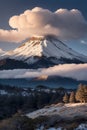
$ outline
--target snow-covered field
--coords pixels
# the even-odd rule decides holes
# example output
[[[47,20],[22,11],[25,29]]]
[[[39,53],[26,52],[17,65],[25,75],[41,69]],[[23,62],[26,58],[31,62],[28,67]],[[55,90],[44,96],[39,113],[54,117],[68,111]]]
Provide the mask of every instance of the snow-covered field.
[[[64,104],[58,104],[54,105],[54,104],[50,106],[48,106],[42,109],[35,111],[31,113],[27,114],[27,117],[34,119],[40,116],[47,116],[51,118],[58,115],[59,118],[65,119],[65,121],[67,120],[71,120],[71,121],[75,119],[77,116],[79,120],[82,116],[84,119],[87,119],[87,103],[75,103],[73,104],[68,104],[62,105]],[[41,126],[35,130],[62,130],[63,128],[64,127],[60,127],[60,126],[56,128],[55,129],[55,125],[54,127],[50,127],[46,129],[44,126],[45,125]],[[76,126],[74,130],[87,130],[87,125],[86,123],[83,123],[79,124],[77,127]],[[68,129],[63,129],[66,130]]]
[[[81,103],[83,104],[79,103],[74,103],[76,104],[64,104],[66,105],[59,104],[48,106],[46,109],[46,107],[42,109],[38,110],[28,114],[26,115],[30,118],[34,118],[33,119],[38,117],[41,116],[48,116],[57,115],[63,118],[69,119],[70,118],[71,119],[77,116],[80,116],[86,118],[87,116],[87,104]]]
[[[87,124],[81,124],[75,129],[73,130],[87,130]],[[46,130],[62,130],[62,128],[61,127],[57,128],[52,127]],[[44,127],[43,126],[37,129],[35,130],[44,130]],[[64,130],[66,130],[65,128]]]

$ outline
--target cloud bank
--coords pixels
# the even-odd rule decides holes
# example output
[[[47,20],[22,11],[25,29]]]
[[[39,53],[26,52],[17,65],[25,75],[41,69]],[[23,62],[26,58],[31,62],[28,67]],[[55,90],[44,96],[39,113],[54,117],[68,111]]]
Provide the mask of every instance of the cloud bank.
[[[3,51],[0,47],[0,54],[2,54],[6,52],[4,51]]]
[[[47,35],[49,34],[58,36],[59,38],[66,39],[78,39],[83,37],[87,35],[87,22],[80,11],[76,9],[69,10],[65,9],[58,9],[57,11],[53,12],[52,12],[49,10],[38,7],[36,7],[31,10],[27,10],[23,13],[19,15],[12,16],[9,20],[9,24],[12,29],[13,30],[6,30],[0,29],[0,40],[3,41],[15,42],[19,42],[28,38],[35,35],[41,36],[43,35]]]
[[[83,80],[87,81],[87,64],[66,64],[62,65],[59,65],[45,69],[36,69],[38,70],[30,69],[22,69],[8,70],[4,70],[0,71],[0,79],[7,78],[7,79],[10,78],[34,78],[42,76],[42,77],[44,76],[48,76],[55,75],[59,76],[72,78],[78,80]]]

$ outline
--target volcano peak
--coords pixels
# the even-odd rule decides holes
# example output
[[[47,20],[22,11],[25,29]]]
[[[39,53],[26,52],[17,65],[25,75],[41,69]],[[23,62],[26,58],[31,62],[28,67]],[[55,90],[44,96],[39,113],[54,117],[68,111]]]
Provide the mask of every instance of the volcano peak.
[[[76,52],[70,48],[56,37],[57,36],[48,35],[50,36],[35,36],[31,38],[26,42],[19,47],[14,50],[10,52],[10,51],[4,54],[1,58],[5,58],[12,59],[19,61],[23,61],[23,62],[28,64],[29,65],[33,65],[35,64],[40,66],[40,67],[56,65],[56,64],[71,63],[82,63],[87,62],[87,57]]]

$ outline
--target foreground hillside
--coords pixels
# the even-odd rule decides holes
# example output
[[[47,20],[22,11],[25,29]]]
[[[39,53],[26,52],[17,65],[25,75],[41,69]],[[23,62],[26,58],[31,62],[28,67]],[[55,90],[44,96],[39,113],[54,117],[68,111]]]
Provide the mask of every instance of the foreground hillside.
[[[8,119],[4,120],[0,122],[0,130],[87,130],[87,104],[75,103],[77,104],[65,104],[67,105],[62,104],[58,104],[54,105],[54,104],[48,107],[46,107],[42,109],[36,111],[32,113],[26,115],[17,114]]]
[[[36,111],[26,115],[30,118],[34,118],[33,119],[38,117],[41,116],[52,116],[56,115],[57,117],[57,114],[60,118],[60,121],[62,119],[67,120],[71,120],[77,117],[81,117],[80,116],[85,118],[86,120],[87,118],[87,103],[78,103],[72,104],[68,103],[70,104],[65,104],[65,105],[61,103],[60,104],[52,105]]]
[[[34,89],[30,88],[19,88],[15,87],[5,86],[0,85],[0,130],[65,130],[87,130],[87,85],[80,84],[78,89],[77,90],[73,90],[61,88],[57,88],[51,89],[45,86],[38,86]],[[77,103],[79,102],[85,102],[83,103]]]
[[[38,119],[40,117],[44,117],[45,119],[46,120],[42,123],[42,127],[41,125],[37,130],[62,130],[63,127],[64,129],[68,130],[68,129],[71,130],[78,127],[79,128],[75,130],[87,130],[87,103],[76,103],[70,104],[70,103],[68,104],[60,104],[52,105],[36,111],[31,113],[27,114],[27,117],[34,119]],[[84,122],[85,122],[85,124],[80,124]]]

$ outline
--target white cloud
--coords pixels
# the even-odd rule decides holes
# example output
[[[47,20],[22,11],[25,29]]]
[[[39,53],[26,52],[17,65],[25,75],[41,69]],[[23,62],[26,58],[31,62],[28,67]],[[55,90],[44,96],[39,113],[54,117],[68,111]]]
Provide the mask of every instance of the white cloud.
[[[83,44],[87,44],[87,41],[83,40],[79,41]]]
[[[32,69],[24,69],[20,70],[22,69],[8,70],[1,70],[0,73],[0,78],[26,78],[39,77],[44,75],[46,76],[55,75],[65,77],[67,77],[79,80],[86,80],[87,82],[87,64],[62,64],[64,65],[59,65],[45,69],[36,69],[38,70]]]
[[[6,52],[4,51],[3,51],[0,47],[0,54],[2,54]]]
[[[87,36],[87,22],[84,18],[82,14],[79,10],[75,9],[70,10],[64,9],[58,9],[57,11],[53,12],[52,12],[49,10],[37,7],[33,8],[35,9],[30,10],[26,10],[23,14],[12,16],[9,20],[9,24],[12,28],[12,30],[4,30],[0,29],[0,40],[3,41],[15,42],[19,42],[34,35],[46,35],[50,34],[52,35],[56,35],[61,38],[66,39],[78,39],[84,37],[86,34]]]

